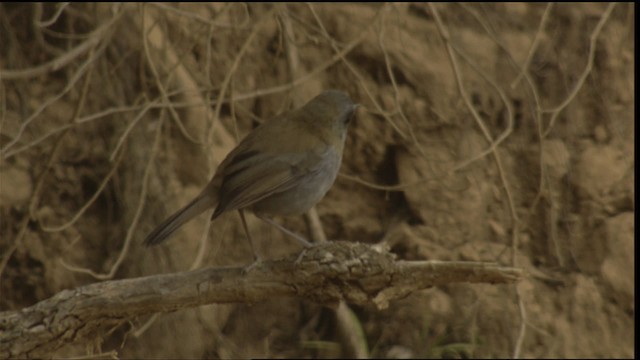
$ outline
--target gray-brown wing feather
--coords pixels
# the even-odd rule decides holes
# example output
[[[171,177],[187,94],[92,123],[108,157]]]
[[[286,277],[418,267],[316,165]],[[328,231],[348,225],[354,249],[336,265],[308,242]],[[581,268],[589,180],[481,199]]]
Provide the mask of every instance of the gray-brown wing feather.
[[[257,152],[238,154],[224,169],[224,179],[220,191],[220,201],[213,215],[212,220],[225,211],[245,208],[271,195],[288,190],[295,186],[300,179],[314,170],[320,162],[320,158],[316,154],[300,153],[279,154],[275,156]]]

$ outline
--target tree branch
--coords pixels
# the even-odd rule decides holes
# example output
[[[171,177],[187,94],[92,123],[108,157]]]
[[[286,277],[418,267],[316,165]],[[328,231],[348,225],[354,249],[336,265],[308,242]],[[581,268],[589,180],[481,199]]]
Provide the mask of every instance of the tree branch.
[[[333,306],[342,300],[359,305],[373,305],[379,309],[387,307],[390,301],[404,297],[420,289],[457,282],[486,283],[513,283],[522,277],[522,270],[488,263],[469,262],[417,261],[395,261],[393,255],[363,244],[342,242],[328,242],[306,249],[297,257],[259,263],[246,273],[242,267],[209,268],[185,272],[103,282],[63,291],[52,297],[20,311],[0,312],[0,358],[7,358],[42,355],[73,342],[97,336],[112,328],[142,315],[176,310],[214,303],[231,303],[254,302],[286,296],[293,296]]]

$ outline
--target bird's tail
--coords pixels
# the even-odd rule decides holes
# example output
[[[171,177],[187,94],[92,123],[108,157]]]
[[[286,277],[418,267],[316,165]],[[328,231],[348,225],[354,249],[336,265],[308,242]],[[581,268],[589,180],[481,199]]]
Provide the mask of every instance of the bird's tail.
[[[166,219],[159,225],[147,236],[143,242],[145,246],[155,246],[166,240],[177,230],[184,224],[203,212],[208,209],[216,205],[217,199],[214,198],[205,194],[200,194],[188,204]]]

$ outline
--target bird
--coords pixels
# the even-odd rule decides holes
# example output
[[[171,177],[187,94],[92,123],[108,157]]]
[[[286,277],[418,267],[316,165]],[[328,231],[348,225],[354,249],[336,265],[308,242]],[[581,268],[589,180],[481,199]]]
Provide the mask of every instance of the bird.
[[[305,247],[311,246],[307,240],[273,221],[270,217],[274,215],[297,215],[307,211],[322,199],[334,183],[340,167],[348,128],[359,105],[354,103],[346,92],[338,90],[325,90],[301,107],[281,114],[253,129],[221,162],[211,180],[194,199],[166,219],[147,235],[142,244],[148,246],[155,246],[167,240],[184,224],[207,210],[214,208],[210,221],[226,212],[238,210],[248,239],[253,250],[253,241],[247,227],[244,212],[249,209],[258,217],[297,239]]]

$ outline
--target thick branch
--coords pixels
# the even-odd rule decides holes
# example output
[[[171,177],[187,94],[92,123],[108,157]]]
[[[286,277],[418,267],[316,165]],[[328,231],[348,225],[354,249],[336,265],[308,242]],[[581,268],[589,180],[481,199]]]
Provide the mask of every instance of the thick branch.
[[[246,272],[241,267],[210,268],[193,271],[103,282],[63,291],[48,299],[20,311],[0,313],[0,358],[34,356],[54,350],[66,344],[96,335],[138,316],[161,312],[168,312],[213,303],[252,302],[286,296],[294,296],[321,303],[334,304],[341,300],[360,305],[372,305],[383,309],[392,300],[400,298],[420,289],[457,282],[486,283],[509,283],[517,281],[522,275],[521,270],[484,263],[469,262],[415,261],[395,261],[391,253],[381,253],[367,245],[342,242],[329,242],[307,249],[298,257],[261,263]]]

